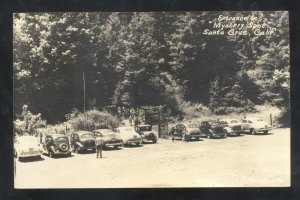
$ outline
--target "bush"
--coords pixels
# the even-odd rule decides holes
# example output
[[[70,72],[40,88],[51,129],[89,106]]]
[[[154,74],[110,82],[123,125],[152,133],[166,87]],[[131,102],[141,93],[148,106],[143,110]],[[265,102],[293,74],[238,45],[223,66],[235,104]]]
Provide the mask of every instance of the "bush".
[[[48,126],[44,128],[39,128],[35,130],[37,130],[36,133],[37,135],[41,134],[45,135],[46,134],[67,134],[68,131],[66,130],[67,128],[65,123],[60,123],[62,124],[48,125]]]
[[[106,111],[100,111],[96,109],[93,109],[88,111],[84,114],[75,109],[70,114],[66,115],[68,122],[72,127],[75,130],[82,130],[93,131],[94,129],[106,127],[107,128],[115,128],[119,126],[120,120],[116,117]]]
[[[87,117],[82,114],[78,116],[77,117],[70,120],[69,121],[69,122],[74,130],[79,131],[77,130],[82,130],[93,131],[95,128],[95,124],[92,120],[87,118]]]
[[[286,127],[290,127],[291,121],[291,115],[290,108],[282,110],[278,117],[276,119],[277,123],[282,126]]]
[[[24,122],[19,120],[20,119],[14,120],[13,124],[14,134],[15,135],[23,135],[26,131],[25,127],[25,123]]]
[[[183,101],[179,106],[179,108],[187,120],[191,119],[198,118],[205,116],[211,115],[212,113],[210,109],[202,104],[198,103],[194,103],[188,102]]]
[[[90,109],[87,113],[86,111],[86,116],[87,118],[92,120],[95,124],[95,126],[96,128],[107,127],[107,126],[112,128],[116,128],[119,126],[120,120],[115,116],[106,111],[99,111],[95,109],[91,110]]]
[[[48,125],[47,124],[46,120],[40,120],[36,121],[33,125],[33,126],[35,129],[40,128],[44,128]]]
[[[47,121],[42,119],[40,113],[36,115],[32,114],[28,109],[28,106],[24,104],[23,108],[27,109],[23,111],[21,115],[18,115],[20,119],[16,119],[13,124],[14,128],[14,134],[17,135],[25,135],[23,134],[35,135],[38,128],[43,128],[47,126]]]

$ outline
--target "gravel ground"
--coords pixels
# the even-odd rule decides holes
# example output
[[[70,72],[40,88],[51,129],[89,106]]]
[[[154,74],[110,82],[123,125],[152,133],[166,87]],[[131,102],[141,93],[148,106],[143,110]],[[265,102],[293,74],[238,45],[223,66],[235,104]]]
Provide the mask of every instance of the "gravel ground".
[[[269,135],[242,135],[238,137],[230,137],[223,139],[208,139],[204,138],[199,141],[184,142],[177,140],[174,142],[164,139],[160,139],[157,144],[146,144],[141,147],[127,147],[117,150],[107,150],[103,152],[104,157],[101,159],[96,159],[96,153],[91,153],[77,154],[73,153],[71,157],[65,157],[53,159],[45,155],[39,160],[34,160],[16,161],[16,165],[15,188],[112,188],[125,188],[132,187],[136,188],[159,187],[275,187],[279,186],[284,187],[290,185],[290,129],[284,129],[273,129]]]

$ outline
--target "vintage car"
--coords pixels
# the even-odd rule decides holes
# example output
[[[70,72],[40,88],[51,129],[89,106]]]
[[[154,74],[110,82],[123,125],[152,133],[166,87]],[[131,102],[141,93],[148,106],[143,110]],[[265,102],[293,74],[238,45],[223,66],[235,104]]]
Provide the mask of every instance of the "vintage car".
[[[181,139],[188,140],[194,138],[198,141],[201,136],[201,133],[198,125],[197,124],[189,123],[187,124],[177,124],[176,126],[172,127],[169,133],[169,135],[175,138],[179,138]],[[186,138],[183,138],[184,137]]]
[[[253,117],[247,117],[249,118],[244,118],[241,123],[241,128],[243,132],[253,134],[253,135],[261,133],[265,134],[269,133],[268,132],[271,128],[266,122],[259,118]]]
[[[119,135],[114,131],[110,129],[98,129],[93,131],[94,137],[101,137],[103,139],[104,143],[103,142],[104,148],[109,147],[114,147],[116,149],[123,146],[123,142]]]
[[[227,135],[234,135],[238,136],[242,133],[241,124],[239,121],[240,120],[234,119],[224,119],[220,120],[221,125],[223,126],[224,130],[225,131]]]
[[[95,142],[95,138],[92,132],[86,131],[77,131],[79,132],[74,132],[70,134],[70,142],[72,150],[76,152],[77,154],[81,152],[79,151],[86,150],[91,150],[94,152],[96,149]]]
[[[41,157],[42,151],[39,145],[38,144],[38,138],[33,136],[21,136],[15,138],[14,149],[14,156],[20,160],[23,158],[28,157]]]
[[[147,142],[152,141],[150,142],[155,143],[157,142],[157,138],[158,138],[156,133],[153,131],[152,130],[152,126],[150,125],[143,124],[145,125],[139,125],[135,126],[135,129],[138,134],[142,137],[143,141],[143,142]]]
[[[200,126],[201,136],[207,137],[209,139],[219,137],[223,138],[226,137],[226,133],[223,128],[222,124],[220,122],[211,120],[212,121],[205,121],[201,122]]]
[[[68,137],[66,135],[60,134],[47,134],[43,136],[42,136],[41,140],[42,142],[43,152],[47,154],[48,154],[48,156],[52,158],[57,156],[58,155],[64,155],[71,156],[71,149]]]
[[[143,140],[141,136],[137,133],[136,133],[134,128],[132,126],[129,126],[125,127],[120,127],[116,129],[116,132],[119,133],[124,145],[130,145],[134,144],[138,146],[142,144]]]

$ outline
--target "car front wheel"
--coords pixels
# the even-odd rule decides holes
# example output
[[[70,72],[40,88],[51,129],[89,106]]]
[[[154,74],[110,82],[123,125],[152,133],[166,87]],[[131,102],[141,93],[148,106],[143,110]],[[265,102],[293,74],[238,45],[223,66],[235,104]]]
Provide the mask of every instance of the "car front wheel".
[[[253,135],[257,134],[256,133],[254,129],[250,129],[250,133]]]
[[[149,138],[150,141],[151,139],[154,144],[155,142],[156,144],[157,140],[154,134],[150,134],[148,138]]]
[[[207,137],[209,139],[213,138],[212,137],[211,134],[208,134]]]

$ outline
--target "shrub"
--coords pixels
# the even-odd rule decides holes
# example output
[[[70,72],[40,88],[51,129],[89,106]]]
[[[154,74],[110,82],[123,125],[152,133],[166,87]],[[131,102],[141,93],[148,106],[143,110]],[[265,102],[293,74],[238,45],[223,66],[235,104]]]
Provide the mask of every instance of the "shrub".
[[[25,127],[25,123],[22,121],[18,119],[13,122],[14,135],[23,135],[26,131]]]
[[[97,128],[107,127],[112,129],[118,127],[120,122],[120,120],[115,116],[114,116],[106,111],[100,111],[96,109],[94,109],[90,110],[85,113],[80,113],[78,110],[74,109],[70,114],[66,115],[68,122],[72,127],[75,130],[83,130],[92,131]]]
[[[26,105],[23,106],[23,111],[21,115],[18,115],[19,119],[16,119],[14,122],[14,134],[17,135],[25,135],[23,134],[35,135],[38,128],[43,128],[47,126],[47,122],[41,118],[41,114],[39,113],[36,115],[32,114],[28,109],[28,106]]]
[[[78,117],[81,113],[78,109],[74,108],[73,108],[71,112],[71,113],[65,115],[66,119],[68,120]]]
[[[39,128],[35,130],[37,130],[36,134],[44,134],[42,135],[47,134],[67,134],[67,132],[66,128],[67,128],[65,123],[60,123],[62,124],[48,125],[48,126],[44,128]]]
[[[291,115],[290,108],[286,109],[285,109],[281,111],[279,115],[276,119],[277,123],[282,126],[285,126],[290,127],[291,121]]]
[[[43,128],[47,126],[47,124],[46,120],[40,120],[36,121],[33,125],[33,126],[35,129],[39,128]]]
[[[117,128],[119,126],[120,120],[115,116],[106,111],[99,111],[95,109],[91,110],[90,109],[87,113],[86,111],[86,116],[88,119],[92,119],[90,120],[95,123],[95,126],[96,128],[105,127]]]
[[[78,116],[69,120],[69,122],[74,130],[79,131],[77,130],[82,130],[93,131],[95,128],[95,123],[93,121],[82,114]]]
[[[187,120],[191,119],[198,118],[205,116],[211,115],[212,113],[210,109],[202,104],[198,103],[193,103],[184,101],[179,105],[179,109],[180,109]]]

